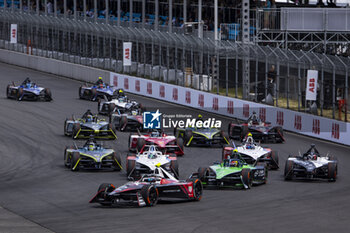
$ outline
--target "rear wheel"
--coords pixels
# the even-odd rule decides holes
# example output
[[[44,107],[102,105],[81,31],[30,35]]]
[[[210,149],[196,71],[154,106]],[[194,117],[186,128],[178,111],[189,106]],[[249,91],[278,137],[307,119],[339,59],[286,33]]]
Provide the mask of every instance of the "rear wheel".
[[[268,176],[268,168],[266,163],[264,162],[258,162],[256,166],[263,166],[264,168],[264,184],[268,183],[267,182]]]
[[[170,167],[171,170],[174,174],[174,176],[177,180],[179,177],[179,172],[178,161],[176,160],[171,160]]]
[[[74,140],[75,136],[77,136],[78,132],[80,131],[81,127],[80,123],[74,123],[73,125],[72,136]]]
[[[248,127],[244,125],[244,126],[241,127],[241,141],[243,141],[246,136],[247,135],[249,130],[248,131]]]
[[[24,88],[18,88],[16,95],[16,99],[19,101],[23,100],[20,98],[22,97],[24,92],[23,89]]]
[[[206,177],[209,173],[209,168],[200,167],[198,170],[198,176],[201,181],[204,182],[206,181]]]
[[[128,120],[126,116],[121,116],[119,124],[119,129],[120,131],[124,131],[126,127]]]
[[[284,178],[286,180],[292,180],[293,176],[293,170],[294,162],[290,160],[287,160],[285,165]]]
[[[131,160],[127,159],[126,166],[126,168],[127,176],[131,176],[136,164],[136,161],[135,160]]]
[[[193,189],[193,193],[194,197],[193,196],[194,201],[200,201],[202,197],[203,191],[203,186],[201,181],[200,180],[200,179],[193,178],[189,180],[192,182]]]
[[[44,89],[45,93],[45,101],[51,101],[52,100],[52,96],[51,91],[49,88],[46,88]]]
[[[281,127],[276,127],[276,132],[280,134],[281,136],[277,138],[277,141],[281,143],[283,142],[284,132],[283,133],[283,128]]]
[[[64,155],[64,163],[65,167],[68,167],[66,168],[70,167],[70,162],[71,164],[70,158],[68,156],[67,150],[72,149],[74,149],[73,146],[67,146],[66,148],[65,146]]]
[[[82,86],[80,86],[79,89],[79,98],[82,99],[83,99]]]
[[[140,152],[143,148],[146,143],[144,138],[138,138],[137,141],[137,151]]]
[[[193,134],[192,130],[190,130],[186,129],[185,132],[184,139],[184,143],[185,141],[186,146],[190,146],[188,144],[193,136]]]
[[[91,101],[95,101],[97,96],[97,92],[96,88],[92,88],[91,90],[91,94],[90,99]]]
[[[118,155],[115,151],[112,156],[113,162],[113,169],[116,171],[120,171],[122,168],[121,163],[121,159],[120,155]]]
[[[157,204],[159,195],[158,193],[158,189],[155,186],[151,185],[146,185],[144,186],[143,186],[140,192],[147,206],[155,206]]]
[[[10,98],[11,96],[11,87],[10,89],[11,85],[7,85],[6,94],[7,98]]]
[[[270,168],[274,170],[277,170],[279,167],[279,159],[278,152],[276,151],[271,151],[271,156],[270,154],[271,160]]]
[[[184,152],[184,142],[182,138],[178,138],[177,137],[176,142],[181,151]]]
[[[115,189],[115,186],[112,184],[107,183],[103,183],[99,186],[98,191],[99,195],[105,199],[106,201],[107,194],[111,192]],[[106,203],[99,203],[104,206],[108,206],[112,205],[112,202],[108,203],[104,202]]]
[[[112,114],[114,112],[115,108],[116,107],[114,103],[110,103],[108,106],[109,115],[110,114]]]
[[[246,189],[250,189],[252,187],[252,183],[253,179],[251,178],[253,178],[251,174],[251,170],[247,168],[243,168],[241,172],[243,184],[244,184]]]
[[[70,167],[72,171],[78,171],[79,169],[80,156],[79,152],[73,152],[71,155],[71,160]]]
[[[337,164],[332,162],[328,163],[328,177],[329,181],[335,182],[337,177]]]

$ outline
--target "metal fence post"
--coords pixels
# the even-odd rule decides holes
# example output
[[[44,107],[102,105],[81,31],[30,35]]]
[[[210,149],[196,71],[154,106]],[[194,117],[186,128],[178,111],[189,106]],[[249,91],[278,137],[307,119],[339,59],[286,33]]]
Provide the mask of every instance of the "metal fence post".
[[[131,27],[133,23],[133,0],[129,0],[129,27]]]
[[[157,30],[155,31],[159,30],[159,0],[155,0],[155,15],[154,26],[154,30]]]
[[[228,81],[229,77],[228,78],[229,74],[228,67],[229,67],[228,54],[227,49],[226,52],[226,65],[225,70],[226,70],[225,74],[226,74],[225,76],[226,80],[224,81],[226,81],[225,85],[226,89],[226,96],[228,96],[228,90],[229,92],[228,88],[229,89],[228,85]]]
[[[118,17],[117,21],[117,25],[120,26],[121,24],[121,0],[118,0],[117,3],[117,17]]]

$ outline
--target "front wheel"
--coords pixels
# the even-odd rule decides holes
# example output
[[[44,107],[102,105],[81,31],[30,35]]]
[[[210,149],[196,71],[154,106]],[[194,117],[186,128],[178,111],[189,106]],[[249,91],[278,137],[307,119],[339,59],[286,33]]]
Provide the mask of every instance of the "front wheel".
[[[155,206],[157,204],[159,195],[158,190],[155,186],[151,185],[146,185],[142,187],[141,191],[141,195],[143,198],[146,204],[146,206],[150,206],[148,207]]]
[[[44,89],[45,93],[45,101],[51,101],[52,100],[52,96],[51,91],[49,88],[46,88]]]
[[[243,184],[246,189],[250,189],[252,186],[252,181],[253,181],[252,179],[251,170],[246,168],[244,170],[243,168],[241,172]]]
[[[200,201],[202,197],[203,191],[203,187],[202,182],[198,179],[192,178],[190,181],[192,182],[193,192],[193,200],[196,201]]]
[[[121,159],[120,155],[119,155],[115,152],[114,152],[112,157],[113,161],[113,167],[115,171],[120,171],[122,168],[121,163]]]
[[[69,161],[71,161],[70,166],[72,171],[78,171],[80,167],[79,168],[80,156],[79,152],[73,152],[71,156],[71,160]]]
[[[284,175],[284,179],[287,180],[292,180],[293,176],[293,170],[294,162],[289,160],[287,160],[285,166]]]

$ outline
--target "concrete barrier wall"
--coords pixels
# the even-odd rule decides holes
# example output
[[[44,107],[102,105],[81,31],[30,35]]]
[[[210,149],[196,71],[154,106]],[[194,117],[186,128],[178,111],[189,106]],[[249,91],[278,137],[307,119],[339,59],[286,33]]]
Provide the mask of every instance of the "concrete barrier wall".
[[[96,81],[97,77],[101,76],[107,80],[110,76],[110,72],[90,67],[80,65],[52,59],[43,57],[34,56],[7,50],[0,50],[0,61],[6,63],[28,68],[53,74],[71,78],[83,81],[92,82]]]

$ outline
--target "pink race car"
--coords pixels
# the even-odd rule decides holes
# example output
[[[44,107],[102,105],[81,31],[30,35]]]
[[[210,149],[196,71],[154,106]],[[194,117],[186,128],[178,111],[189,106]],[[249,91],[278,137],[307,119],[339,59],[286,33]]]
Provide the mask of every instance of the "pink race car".
[[[156,145],[160,151],[161,151],[165,154],[177,154],[175,155],[180,156],[184,155],[184,143],[182,138],[176,138],[176,137],[172,135],[168,135],[163,132],[155,131],[151,131],[153,132],[143,133],[141,134],[140,132],[132,134],[129,137],[129,144],[128,142],[129,151],[137,151],[141,153],[148,147],[152,145]]]

